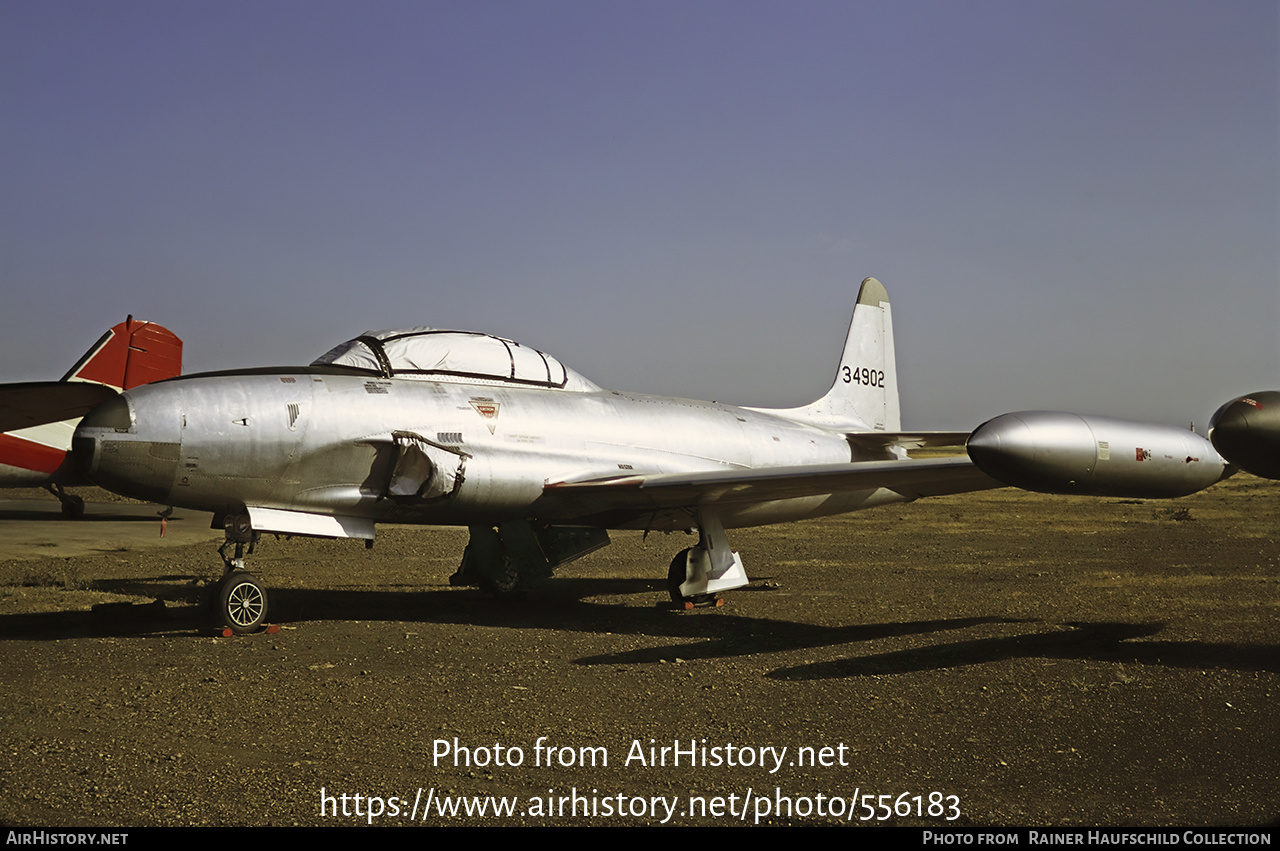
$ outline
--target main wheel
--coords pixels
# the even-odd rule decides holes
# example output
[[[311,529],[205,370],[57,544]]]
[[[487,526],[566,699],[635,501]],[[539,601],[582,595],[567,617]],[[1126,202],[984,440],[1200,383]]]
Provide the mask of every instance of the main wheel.
[[[229,628],[236,634],[250,634],[260,629],[265,621],[267,612],[267,591],[251,573],[236,571],[226,576],[218,585],[216,591],[217,608],[216,616],[221,625]]]
[[[509,594],[519,589],[523,583],[519,565],[503,552],[498,563],[483,566],[478,572],[477,581],[480,588],[485,591],[496,594]]]
[[[680,590],[680,586],[687,578],[688,557],[692,548],[687,548],[677,553],[670,564],[667,579],[668,591],[673,604],[682,605],[690,600],[684,596]]]
[[[65,519],[79,519],[85,514],[85,503],[82,497],[75,495],[65,495],[61,504],[61,513]]]
[[[688,559],[693,548],[686,548],[678,553],[673,559],[669,567],[667,582],[669,594],[672,602],[678,606],[686,607],[690,605],[699,606],[719,605],[716,595],[712,593],[697,594],[690,596],[686,596],[681,592],[680,587],[688,577]]]

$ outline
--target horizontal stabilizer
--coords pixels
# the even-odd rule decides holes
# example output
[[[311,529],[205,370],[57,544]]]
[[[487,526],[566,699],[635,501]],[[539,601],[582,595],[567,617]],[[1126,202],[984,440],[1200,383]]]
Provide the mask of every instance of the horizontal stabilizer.
[[[107,399],[115,396],[117,391],[104,385],[79,382],[31,382],[5,385],[0,385],[0,432],[8,432],[39,425],[80,418]]]

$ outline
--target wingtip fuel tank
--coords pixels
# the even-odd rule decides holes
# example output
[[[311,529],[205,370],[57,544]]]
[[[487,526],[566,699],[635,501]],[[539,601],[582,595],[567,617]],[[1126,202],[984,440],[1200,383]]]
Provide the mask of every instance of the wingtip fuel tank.
[[[974,431],[967,442],[967,452],[976,466],[988,475],[1008,485],[1044,493],[1147,498],[1165,498],[1189,495],[1222,480],[1228,467],[1209,442],[1193,432],[1174,427],[1062,412],[1033,411],[1004,414],[987,422]]]
[[[1218,409],[1210,420],[1209,437],[1215,447],[1229,462],[1254,475],[1280,480],[1280,391],[1262,391],[1233,399]]]

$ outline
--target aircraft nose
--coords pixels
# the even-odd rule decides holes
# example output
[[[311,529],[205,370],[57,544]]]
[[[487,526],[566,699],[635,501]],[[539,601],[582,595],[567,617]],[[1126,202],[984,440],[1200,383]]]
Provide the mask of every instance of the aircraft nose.
[[[1237,398],[1222,406],[1213,416],[1210,422],[1209,437],[1214,446],[1227,461],[1255,475],[1275,479],[1280,478],[1280,391],[1265,391]]]
[[[72,451],[83,473],[93,482],[116,493],[148,501],[167,502],[178,467],[180,448],[180,432],[176,416],[166,416],[168,407],[144,396],[138,398],[127,392],[107,401],[90,412],[78,425],[72,444]]]

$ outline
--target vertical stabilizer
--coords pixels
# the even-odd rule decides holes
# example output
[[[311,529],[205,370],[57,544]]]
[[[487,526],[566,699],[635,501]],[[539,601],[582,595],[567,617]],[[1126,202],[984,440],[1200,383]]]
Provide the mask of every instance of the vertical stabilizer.
[[[147,382],[178,376],[181,372],[182,340],[159,324],[136,321],[131,316],[106,332],[58,382],[36,382],[0,385],[0,487],[45,487],[61,501],[64,516],[77,517],[84,512],[83,499],[63,492],[63,485],[83,483],[67,457],[78,420],[114,396],[119,392]]]
[[[792,419],[850,432],[865,431],[900,432],[900,417],[890,303],[884,286],[875,278],[869,277],[862,282],[842,354],[832,386],[825,396],[807,406],[770,412]]]
[[[77,362],[63,377],[62,381],[82,381],[102,384],[120,390],[181,375],[182,341],[166,328],[154,323],[138,321],[129,316],[125,321],[112,327]]]

